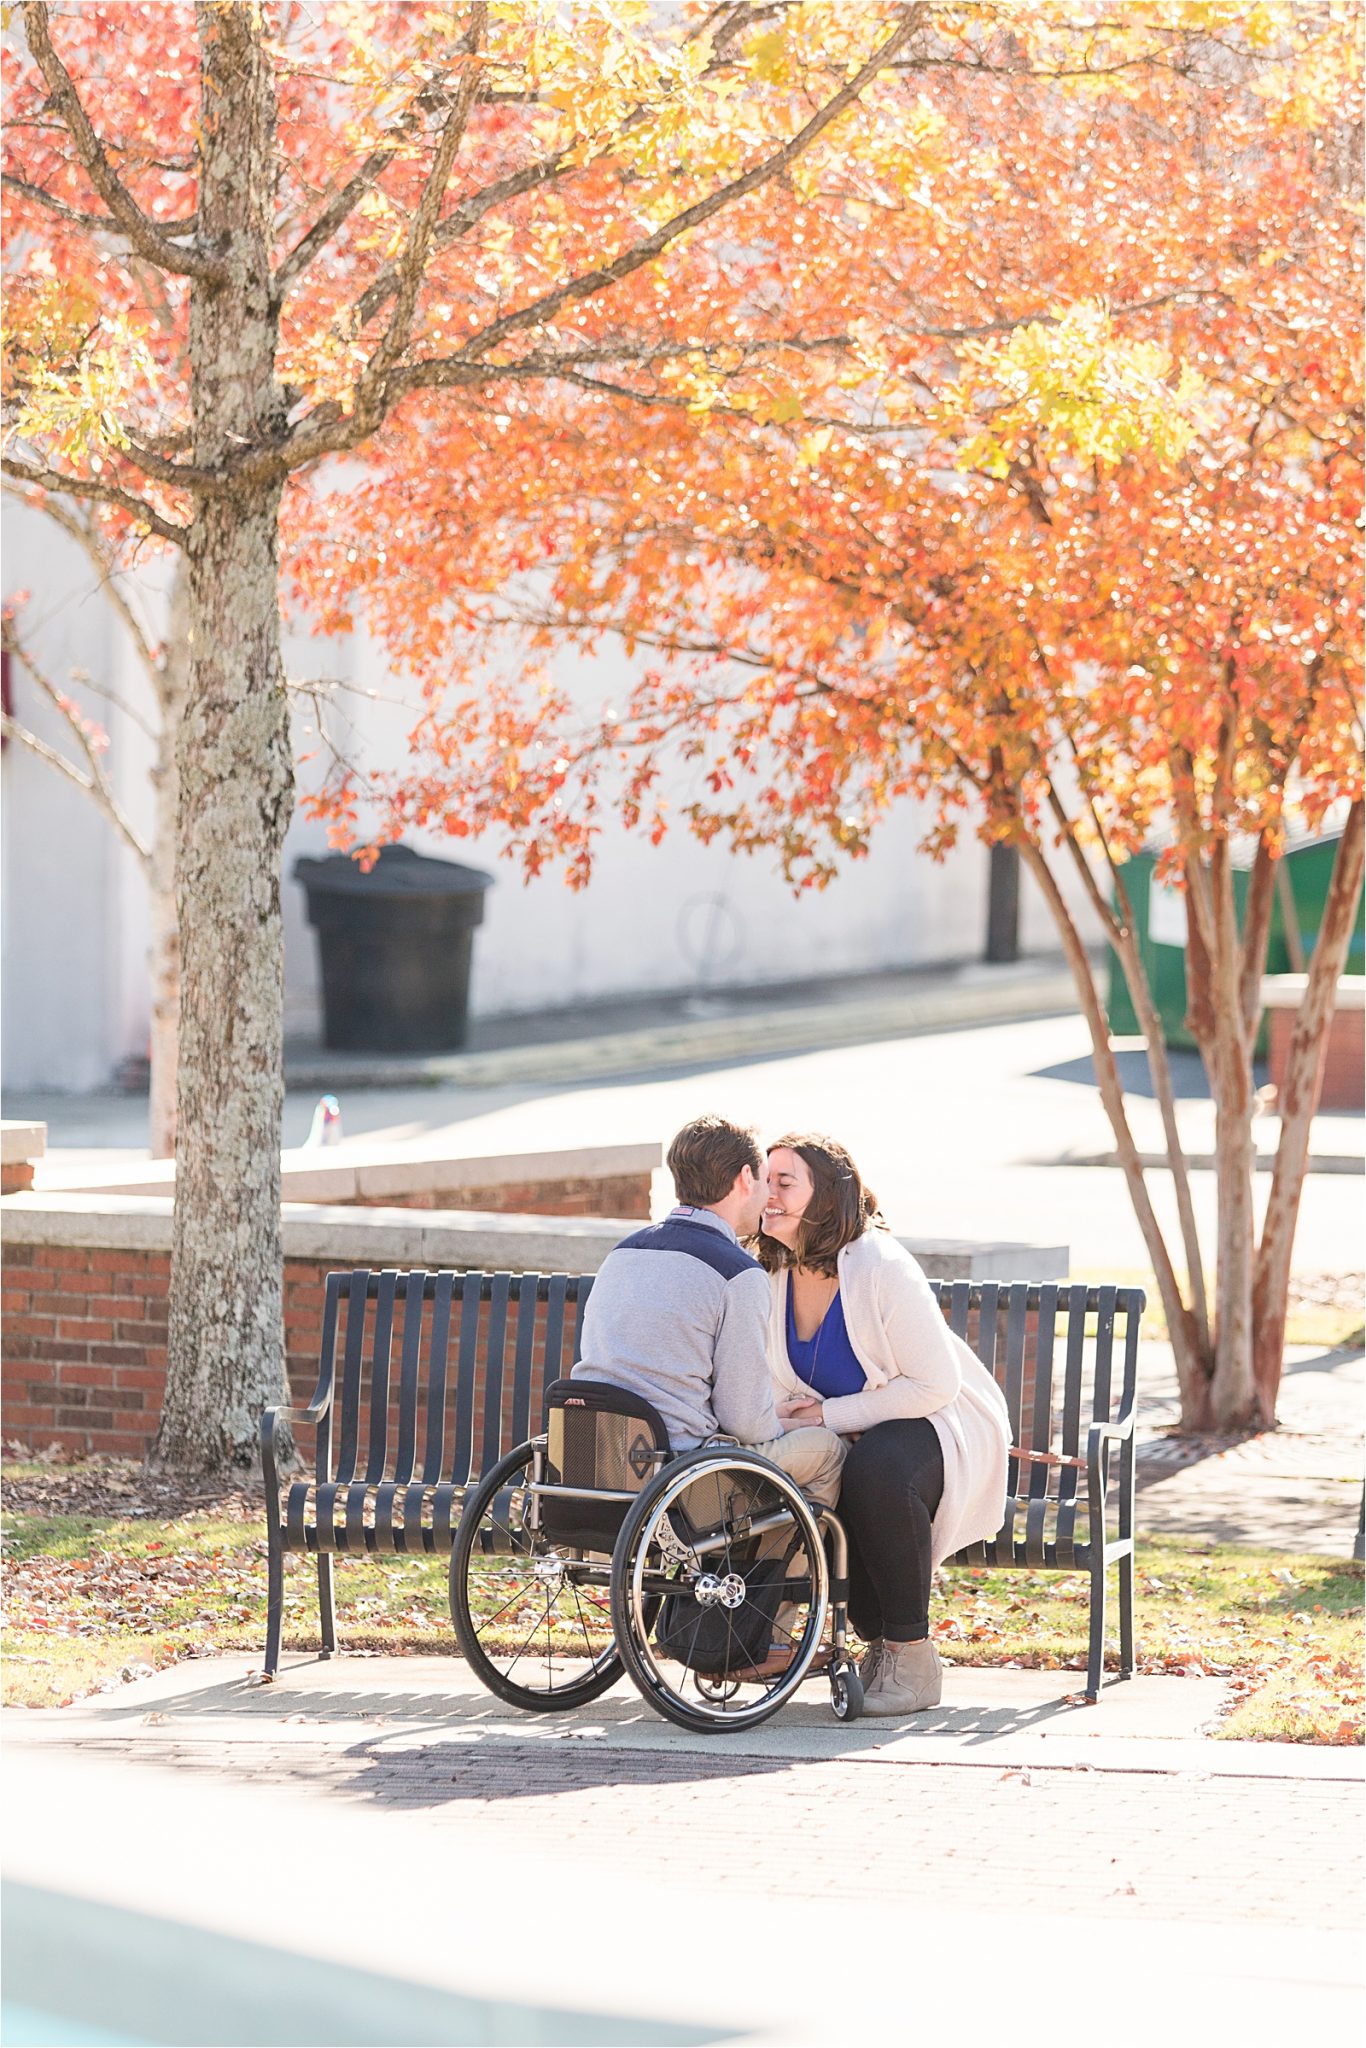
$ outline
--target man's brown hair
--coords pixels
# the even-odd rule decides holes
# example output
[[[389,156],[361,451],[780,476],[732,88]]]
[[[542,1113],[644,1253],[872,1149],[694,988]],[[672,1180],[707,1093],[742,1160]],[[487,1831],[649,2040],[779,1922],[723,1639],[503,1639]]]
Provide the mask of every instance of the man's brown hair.
[[[726,1199],[743,1167],[747,1165],[757,1174],[762,1170],[763,1156],[756,1131],[715,1115],[706,1115],[691,1121],[676,1134],[667,1153],[667,1164],[674,1180],[678,1203],[693,1206],[709,1206]]]
[[[814,1183],[811,1199],[791,1247],[761,1232],[751,1249],[767,1271],[801,1265],[835,1278],[839,1251],[873,1227],[885,1227],[873,1192],[865,1186],[845,1146],[828,1137],[814,1134],[788,1134],[774,1141],[769,1153],[781,1146],[798,1154],[808,1167]]]

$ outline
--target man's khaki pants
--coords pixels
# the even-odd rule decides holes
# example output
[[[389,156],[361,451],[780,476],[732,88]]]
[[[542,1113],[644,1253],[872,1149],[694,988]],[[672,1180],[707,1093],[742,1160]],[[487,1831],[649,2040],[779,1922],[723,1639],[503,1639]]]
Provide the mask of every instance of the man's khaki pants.
[[[834,1506],[838,1498],[841,1472],[847,1447],[843,1439],[824,1426],[806,1426],[782,1434],[767,1442],[746,1446],[768,1459],[791,1476],[806,1493],[826,1506]]]

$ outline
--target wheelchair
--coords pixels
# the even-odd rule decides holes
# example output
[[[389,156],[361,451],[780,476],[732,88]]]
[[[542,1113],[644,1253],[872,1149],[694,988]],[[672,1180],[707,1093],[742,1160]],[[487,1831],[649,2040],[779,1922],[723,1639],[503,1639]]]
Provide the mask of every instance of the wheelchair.
[[[808,1499],[789,1475],[760,1455],[723,1439],[674,1455],[662,1419],[648,1402],[608,1383],[563,1378],[547,1388],[547,1430],[510,1452],[484,1476],[466,1503],[450,1559],[450,1606],[456,1637],[473,1671],[495,1696],[523,1710],[554,1713],[586,1705],[627,1675],[654,1711],[689,1731],[708,1733],[751,1729],[777,1712],[809,1677],[826,1678],[836,1719],[853,1721],[864,1705],[861,1681],[847,1647],[848,1554],[845,1532],[834,1512]]]

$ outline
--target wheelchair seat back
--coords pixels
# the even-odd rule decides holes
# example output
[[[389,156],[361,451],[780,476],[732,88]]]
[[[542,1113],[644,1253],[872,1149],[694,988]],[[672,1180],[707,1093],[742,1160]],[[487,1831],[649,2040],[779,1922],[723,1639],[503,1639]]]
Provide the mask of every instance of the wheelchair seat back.
[[[655,1473],[670,1449],[666,1425],[654,1407],[641,1397],[609,1383],[575,1378],[555,1380],[546,1391],[547,1441],[545,1484],[566,1490],[541,1495],[541,1526],[549,1542],[609,1556],[632,1500]]]

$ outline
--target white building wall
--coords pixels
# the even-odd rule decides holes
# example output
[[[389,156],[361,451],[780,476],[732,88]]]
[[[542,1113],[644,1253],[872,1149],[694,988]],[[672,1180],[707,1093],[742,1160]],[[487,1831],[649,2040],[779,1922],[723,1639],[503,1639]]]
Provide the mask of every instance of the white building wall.
[[[4,1074],[8,1087],[86,1090],[105,1085],[120,1059],[146,1051],[147,1023],[145,890],[139,863],[87,794],[13,739],[5,746],[0,784],[3,909],[0,915]],[[153,715],[148,686],[126,635],[99,590],[93,569],[78,543],[38,514],[7,506],[4,523],[3,586],[6,600],[27,591],[20,628],[51,683],[69,692],[110,735],[104,759],[111,783],[140,834],[150,826],[149,742],[135,720],[71,675],[74,668],[113,690],[145,718]],[[64,722],[17,659],[10,664],[15,720],[83,767]]]
[[[413,834],[418,850],[487,868],[497,878],[476,943],[472,1003],[476,1015],[529,1011],[615,995],[739,985],[978,958],[985,937],[987,854],[968,829],[949,860],[937,866],[915,850],[928,816],[906,803],[878,829],[869,858],[851,863],[828,889],[794,895],[764,856],[742,859],[675,828],[659,848],[613,824],[604,829],[593,882],[575,894],[556,870],[528,884],[495,842]],[[4,755],[4,1081],[9,1090],[86,1090],[106,1085],[119,1063],[147,1046],[146,909],[141,870],[83,793],[12,742]],[[5,514],[4,591],[31,590],[24,626],[55,682],[78,666],[114,683],[136,709],[151,712],[146,682],[80,548],[38,514],[10,505]],[[286,643],[288,674],[328,681],[325,725],[351,756],[375,766],[400,765],[415,711],[386,672],[384,655],[362,635],[334,644],[295,634]],[[294,861],[326,850],[326,828],[296,816],[285,845],[286,1035],[305,1040],[320,1032],[319,969]],[[122,799],[145,833],[150,821],[149,744],[133,721],[84,694],[110,731],[109,770]],[[563,672],[582,702],[595,705],[622,691],[624,664],[602,656],[589,667],[566,655]],[[16,713],[55,745],[62,745],[60,723],[15,663]],[[1027,949],[1057,946],[1047,910],[1026,883],[1022,933]],[[317,749],[313,706],[295,703],[299,755]],[[672,792],[676,807],[688,795],[680,780]]]

